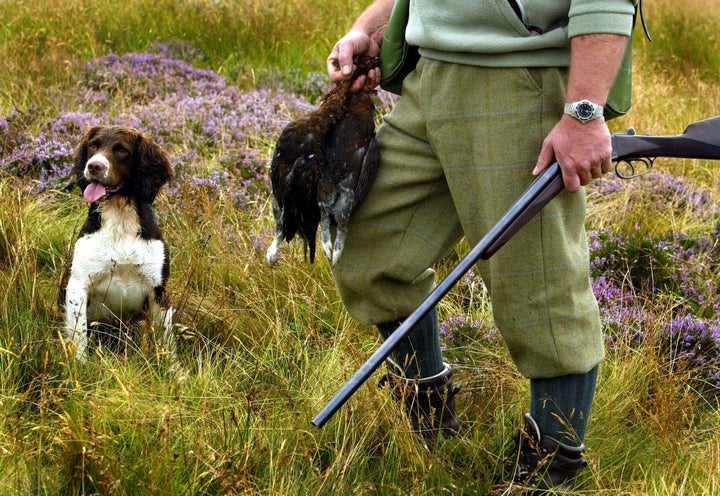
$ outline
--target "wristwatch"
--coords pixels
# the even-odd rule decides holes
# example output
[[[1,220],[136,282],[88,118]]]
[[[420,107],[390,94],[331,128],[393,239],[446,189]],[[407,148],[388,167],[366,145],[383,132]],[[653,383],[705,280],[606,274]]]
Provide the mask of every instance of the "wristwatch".
[[[584,123],[603,116],[603,106],[595,104],[588,100],[584,99],[576,102],[565,103],[564,109],[564,113],[572,116]]]

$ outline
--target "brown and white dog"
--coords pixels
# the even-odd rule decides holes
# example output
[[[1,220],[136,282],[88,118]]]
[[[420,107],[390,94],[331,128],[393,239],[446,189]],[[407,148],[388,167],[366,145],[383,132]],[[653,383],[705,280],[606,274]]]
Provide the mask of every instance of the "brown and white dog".
[[[86,200],[90,202],[89,213],[76,241],[71,264],[63,280],[59,303],[64,306],[65,320],[64,334],[66,343],[70,345],[78,359],[83,359],[88,345],[88,325],[105,325],[112,329],[122,329],[127,322],[145,318],[163,329],[163,340],[173,353],[175,348],[172,327],[173,313],[166,288],[169,272],[168,247],[163,239],[152,205],[161,187],[173,177],[173,168],[167,156],[157,144],[136,129],[123,126],[97,126],[87,130],[76,151],[74,174]]]

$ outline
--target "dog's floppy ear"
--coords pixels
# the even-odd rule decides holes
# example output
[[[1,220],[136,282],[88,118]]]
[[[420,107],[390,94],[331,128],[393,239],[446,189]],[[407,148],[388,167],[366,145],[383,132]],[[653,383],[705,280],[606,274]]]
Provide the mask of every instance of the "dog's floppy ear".
[[[88,158],[88,144],[102,128],[102,126],[95,126],[87,129],[84,135],[81,139],[77,147],[74,159],[73,179],[79,187],[83,190],[87,187],[88,183],[84,176],[84,171]]]
[[[161,187],[171,179],[174,173],[172,165],[167,155],[157,143],[139,132],[137,146],[138,170],[133,175],[134,189],[142,200],[152,204]]]

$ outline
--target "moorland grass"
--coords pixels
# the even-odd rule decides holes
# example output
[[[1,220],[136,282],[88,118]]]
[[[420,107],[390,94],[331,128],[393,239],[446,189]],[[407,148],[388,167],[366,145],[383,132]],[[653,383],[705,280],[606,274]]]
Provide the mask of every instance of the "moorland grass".
[[[493,325],[488,297],[479,279],[470,274],[439,305],[446,354],[464,386],[457,400],[464,427],[460,435],[428,447],[419,442],[387,393],[370,384],[361,388],[321,431],[308,422],[379,344],[375,332],[345,314],[324,259],[308,265],[298,242],[287,248],[277,269],[263,264],[264,249],[271,238],[271,208],[262,184],[240,206],[229,190],[195,187],[187,177],[160,196],[157,207],[172,256],[171,288],[187,377],[174,375],[151,333],[143,329],[124,354],[100,352],[81,364],[69,359],[59,340],[58,284],[87,207],[74,191],[51,189],[39,194],[33,178],[2,174],[0,178],[0,288],[0,398],[0,493],[12,495],[49,494],[284,494],[483,495],[500,475],[508,442],[527,407],[527,384],[516,372]],[[587,438],[589,468],[575,494],[612,495],[711,495],[720,494],[720,415],[716,396],[703,391],[688,361],[668,362],[665,329],[676,313],[705,314],[717,325],[718,248],[695,253],[692,262],[663,256],[680,250],[663,236],[684,234],[683,246],[717,232],[718,213],[706,207],[717,203],[720,186],[716,162],[664,160],[655,167],[663,173],[686,177],[690,185],[662,176],[645,176],[624,187],[591,190],[588,228],[608,235],[604,247],[622,256],[607,274],[626,293],[606,299],[609,345]],[[156,41],[187,41],[197,51],[183,54],[194,66],[214,71],[244,89],[287,84],[303,92],[307,71],[323,71],[326,52],[364,5],[326,1],[81,1],[54,3],[26,0],[0,3],[0,118],[19,108],[28,122],[14,122],[30,135],[52,125],[60,112],[95,109],[78,97],[76,73],[83,64],[111,53],[144,52]],[[654,43],[636,36],[635,105],[629,115],[610,123],[615,131],[634,125],[640,133],[675,134],[690,122],[712,116],[720,107],[714,27],[720,20],[720,8],[698,0],[680,9],[671,0],[658,0],[645,5]],[[229,167],[217,149],[188,140],[170,145],[178,158],[191,143],[204,166]],[[126,116],[138,109],[131,87],[114,95],[109,115]],[[673,287],[673,273],[689,284],[688,268],[710,286],[702,296]],[[468,248],[462,244],[436,269],[443,276]],[[265,137],[249,141],[266,162],[272,143]],[[685,191],[707,193],[702,206],[680,201]],[[684,36],[678,18],[702,35]],[[666,183],[679,192],[670,197],[655,187]],[[632,264],[641,254],[649,263],[638,268]],[[661,275],[668,280],[662,289],[654,285]]]
[[[107,54],[145,51],[152,43],[185,40],[199,52],[194,65],[214,70],[235,84],[246,86],[262,83],[269,84],[279,78],[313,70],[324,70],[324,62],[329,48],[363,8],[362,4],[316,0],[244,0],[239,2],[228,0],[149,1],[141,0],[126,1],[112,0],[97,2],[82,0],[49,3],[41,0],[10,1],[2,0],[0,4],[0,59],[4,61],[0,74],[0,109],[5,113],[13,106],[26,107],[33,104],[45,107],[63,105],[62,95],[68,86],[73,84],[79,65],[93,58]]]

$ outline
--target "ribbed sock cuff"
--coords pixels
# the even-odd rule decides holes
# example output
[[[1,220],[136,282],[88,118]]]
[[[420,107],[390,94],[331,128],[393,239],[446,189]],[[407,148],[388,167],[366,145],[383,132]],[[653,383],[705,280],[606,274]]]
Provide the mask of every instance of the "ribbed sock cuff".
[[[541,433],[571,446],[578,446],[583,443],[596,387],[598,371],[598,365],[585,374],[569,375],[546,379],[531,379],[531,396],[530,413],[537,423]]]
[[[442,372],[445,368],[441,348],[437,310],[434,308],[424,316],[407,336],[397,344],[391,356],[393,362],[400,370],[405,378],[412,379],[434,376]],[[401,325],[402,321],[397,321],[376,325],[382,337],[386,339]]]

